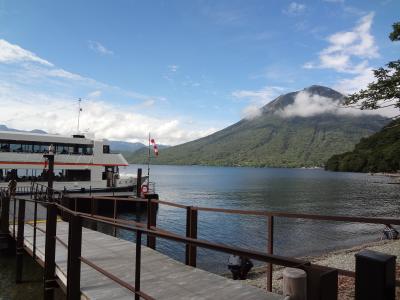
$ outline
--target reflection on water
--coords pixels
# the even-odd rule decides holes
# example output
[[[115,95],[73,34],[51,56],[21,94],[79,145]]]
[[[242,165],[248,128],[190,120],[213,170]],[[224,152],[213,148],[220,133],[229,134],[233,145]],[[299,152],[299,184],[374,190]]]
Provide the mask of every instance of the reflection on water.
[[[156,187],[161,199],[187,205],[239,209],[281,211],[334,215],[396,217],[399,213],[397,198],[400,185],[390,183],[392,179],[381,176],[371,176],[367,174],[325,172],[321,170],[257,168],[231,168],[188,166],[152,166],[151,171],[151,181],[156,182]],[[351,223],[275,218],[275,227],[274,252],[279,255],[300,256],[320,253],[330,250],[346,247],[381,238],[382,226]],[[264,217],[242,216],[209,212],[199,212],[198,234],[199,238],[235,246],[265,251],[267,243],[267,223]],[[157,226],[183,235],[185,234],[186,212],[181,209],[161,205],[158,213]],[[198,266],[217,272],[225,272],[227,256],[213,251],[198,249]],[[182,261],[184,257],[184,246],[174,242],[158,241],[158,250]],[[122,218],[141,220],[145,220],[146,216],[135,216],[125,213]],[[132,164],[125,172],[134,173],[138,166]],[[124,238],[133,239],[132,233],[123,232]]]

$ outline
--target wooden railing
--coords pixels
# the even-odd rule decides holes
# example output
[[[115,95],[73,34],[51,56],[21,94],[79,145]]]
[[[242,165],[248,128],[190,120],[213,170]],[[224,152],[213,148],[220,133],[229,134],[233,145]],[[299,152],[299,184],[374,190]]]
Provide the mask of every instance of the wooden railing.
[[[17,282],[21,280],[22,272],[22,259],[25,217],[25,202],[34,202],[33,239],[33,250],[32,256],[36,259],[36,231],[39,230],[46,234],[46,244],[44,270],[45,289],[48,293],[47,297],[51,298],[51,291],[56,282],[55,271],[55,243],[58,242],[68,249],[67,299],[77,299],[80,294],[80,273],[81,263],[84,263],[135,294],[135,299],[153,299],[140,289],[140,271],[142,238],[143,234],[147,236],[147,246],[156,249],[156,239],[159,238],[186,244],[185,264],[196,267],[197,251],[198,247],[235,255],[245,256],[268,264],[267,282],[269,291],[272,291],[272,265],[302,268],[310,275],[321,269],[346,276],[353,276],[355,272],[315,265],[306,260],[280,256],[273,254],[274,228],[275,217],[330,221],[400,225],[400,219],[394,218],[378,218],[301,214],[285,212],[278,212],[239,210],[188,206],[168,201],[153,199],[77,196],[63,195],[57,192],[39,188],[37,184],[32,191],[32,199],[15,198],[14,204],[12,236],[17,240]],[[84,220],[110,225],[114,228],[114,236],[117,228],[131,231],[136,233],[136,251],[135,286],[122,280],[81,255],[82,239],[82,224]],[[220,213],[257,216],[268,219],[268,238],[267,251],[263,252],[235,247],[225,245],[197,239],[198,211],[204,211]],[[157,210],[159,205],[166,205],[184,210],[186,214],[186,236],[184,237],[157,227]],[[147,203],[147,223],[118,219],[118,202],[126,202]],[[9,231],[8,225],[10,197],[6,192],[0,190],[2,212],[0,229]],[[57,213],[61,214],[69,224],[68,245],[56,236]],[[102,216],[95,210],[97,201],[113,201],[113,217]],[[47,212],[46,223],[46,232],[37,226],[37,209],[38,205],[45,207]],[[89,214],[78,211],[77,200],[91,202],[91,210]],[[74,208],[68,208],[61,203],[67,199],[72,200],[75,204]],[[17,224],[15,218],[17,201],[19,202]],[[16,225],[18,230],[15,237],[15,229]],[[400,286],[398,280],[396,286]]]

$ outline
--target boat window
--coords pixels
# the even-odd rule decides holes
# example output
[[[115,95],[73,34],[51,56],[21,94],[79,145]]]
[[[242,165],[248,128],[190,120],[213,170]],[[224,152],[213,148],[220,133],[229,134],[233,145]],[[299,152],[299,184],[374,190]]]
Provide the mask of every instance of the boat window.
[[[65,170],[65,173],[66,181],[90,181],[90,170]]]
[[[12,144],[14,143],[10,144],[10,151],[13,152],[22,152],[22,145],[20,144]]]
[[[34,145],[33,146],[33,152],[36,153],[43,153],[47,151],[49,146],[48,145],[36,144]]]
[[[22,144],[22,152],[30,153],[33,152],[33,145],[31,144]]]
[[[8,141],[0,141],[0,152],[7,152],[30,153],[46,153],[49,149],[50,144],[48,143],[21,142],[20,143]],[[68,154],[89,155],[93,155],[93,146],[89,145],[75,145],[61,144],[51,143],[54,147],[55,153],[60,154]]]
[[[1,143],[0,146],[0,151],[3,152],[9,152],[10,150],[10,145],[7,143]]]
[[[108,145],[103,145],[103,153],[108,153],[106,154],[110,153],[110,146]]]

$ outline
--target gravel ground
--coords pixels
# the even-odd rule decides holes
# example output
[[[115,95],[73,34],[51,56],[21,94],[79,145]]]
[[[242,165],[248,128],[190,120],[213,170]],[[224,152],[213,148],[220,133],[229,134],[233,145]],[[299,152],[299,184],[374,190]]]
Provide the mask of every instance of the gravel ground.
[[[355,260],[354,255],[363,249],[367,249],[394,255],[398,257],[397,264],[397,279],[400,279],[400,240],[390,241],[386,240],[367,244],[343,250],[328,253],[324,255],[316,257],[303,257],[304,259],[309,260],[313,263],[320,265],[354,271],[355,267]],[[354,299],[354,279],[349,277],[339,276],[339,300],[345,300]],[[244,281],[245,283],[256,286],[260,288],[266,288],[266,280],[265,267],[258,267],[251,272],[248,279]],[[273,291],[276,293],[282,293],[282,272],[283,268],[274,267],[273,284]],[[400,288],[397,288],[396,299],[400,299]]]

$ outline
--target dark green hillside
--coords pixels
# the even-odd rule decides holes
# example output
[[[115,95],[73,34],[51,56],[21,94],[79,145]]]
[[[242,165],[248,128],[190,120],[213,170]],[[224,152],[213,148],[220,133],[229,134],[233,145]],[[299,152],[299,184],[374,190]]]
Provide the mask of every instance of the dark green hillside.
[[[355,147],[353,151],[333,156],[327,161],[326,170],[337,171],[368,172],[394,172],[400,170],[400,120],[396,120],[391,123],[378,132],[367,138],[363,138]]]
[[[380,129],[386,123],[380,116],[359,116],[332,114],[319,114],[308,117],[283,117],[278,113],[293,103],[298,92],[281,96],[264,107],[261,117],[250,120],[244,119],[233,125],[206,137],[160,151],[159,157],[151,161],[158,164],[173,164],[241,166],[302,167],[323,166],[327,159],[335,154],[351,150],[362,137],[368,136]],[[311,94],[326,97],[328,101],[339,101],[343,95],[329,88],[316,86],[304,89]],[[142,163],[146,161],[146,151],[142,148],[127,159],[133,163]]]

